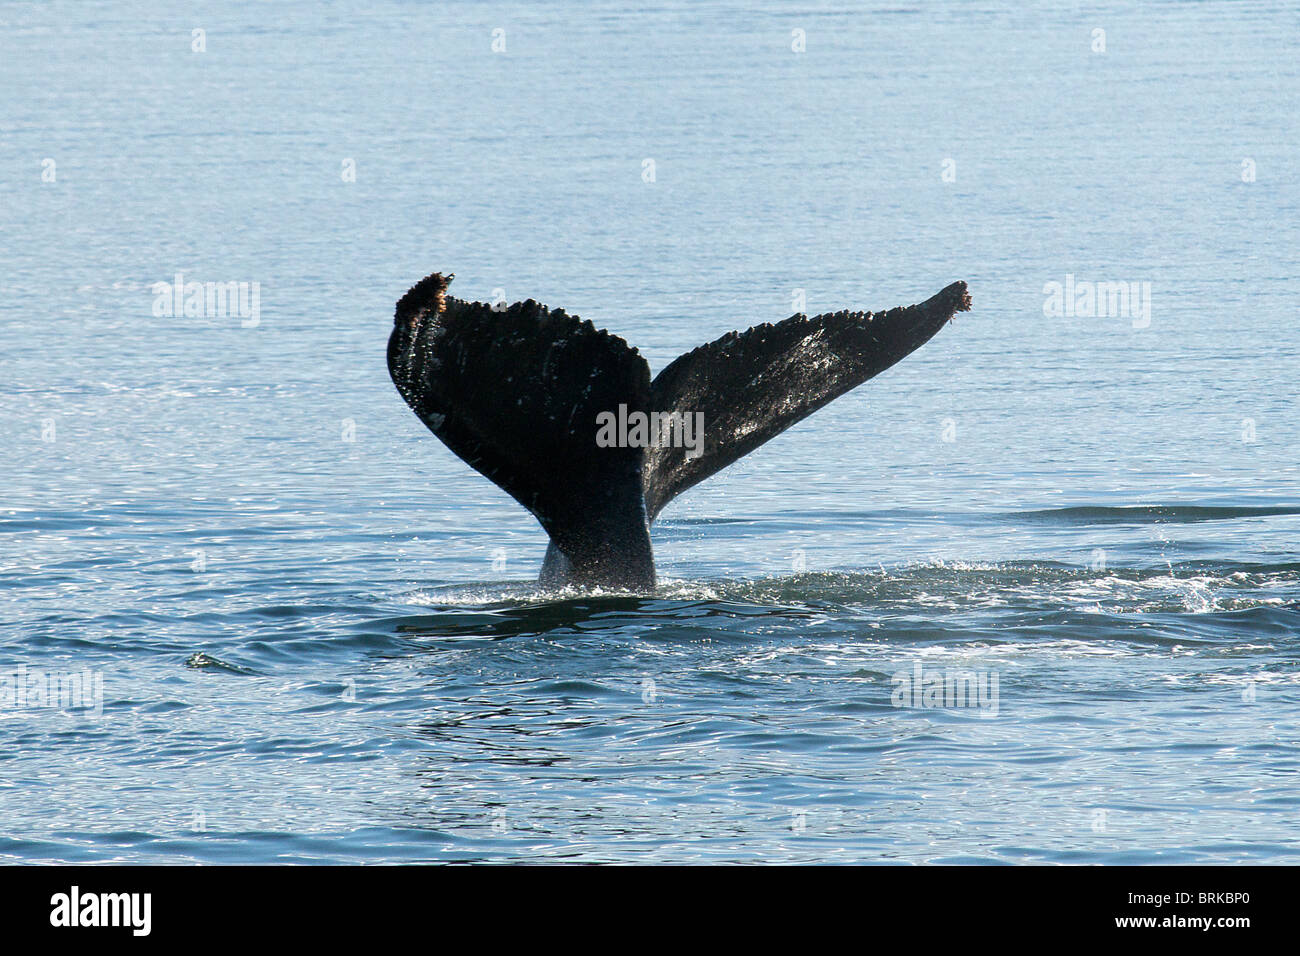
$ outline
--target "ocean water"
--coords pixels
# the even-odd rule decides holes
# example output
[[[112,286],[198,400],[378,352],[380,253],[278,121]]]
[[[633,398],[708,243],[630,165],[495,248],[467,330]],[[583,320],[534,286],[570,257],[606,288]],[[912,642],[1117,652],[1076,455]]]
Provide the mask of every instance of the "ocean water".
[[[359,4],[0,3],[0,673],[0,861],[245,862],[555,861],[702,862],[1294,863],[1300,853],[1300,491],[1296,306],[1300,300],[1299,13],[1283,2],[1123,4],[489,4],[381,2]],[[407,411],[383,361],[395,299],[432,270],[456,272],[453,295],[560,305],[630,340],[654,368],[729,330],[807,312],[906,305],[965,278],[975,305],[917,353],[673,503],[653,530],[662,588],[653,597],[540,591],[534,584],[546,537],[521,508],[454,457]],[[256,312],[162,315],[154,283],[257,282]],[[1051,283],[1137,283],[1129,310],[1050,309]],[[41,691],[76,674],[85,696],[52,701]],[[910,693],[951,677],[952,699]]]

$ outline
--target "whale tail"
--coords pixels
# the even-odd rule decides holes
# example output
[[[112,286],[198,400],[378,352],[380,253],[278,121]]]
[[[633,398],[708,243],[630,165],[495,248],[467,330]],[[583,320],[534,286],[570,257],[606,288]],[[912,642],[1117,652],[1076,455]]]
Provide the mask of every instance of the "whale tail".
[[[435,273],[420,281],[398,301],[387,361],[395,385],[411,409],[452,451],[533,513],[551,540],[541,579],[546,586],[563,583],[642,590],[653,589],[655,576],[648,526],[671,498],[737,460],[840,395],[897,362],[932,337],[955,312],[970,308],[965,283],[955,283],[922,304],[878,314],[841,312],[809,318],[802,316],[728,335],[677,358],[652,381],[644,358],[622,339],[564,312],[530,300],[500,309],[447,296],[451,277]],[[695,441],[659,441],[659,434],[621,435],[616,442],[600,432],[617,412],[620,420],[703,422]]]

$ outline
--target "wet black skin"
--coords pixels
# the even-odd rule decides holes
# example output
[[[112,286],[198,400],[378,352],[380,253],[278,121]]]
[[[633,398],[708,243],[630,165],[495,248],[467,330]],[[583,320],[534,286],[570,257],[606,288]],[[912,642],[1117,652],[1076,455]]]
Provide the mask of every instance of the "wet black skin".
[[[505,490],[536,517],[551,539],[540,577],[540,584],[650,592],[656,583],[649,527],[667,502],[848,391],[895,364],[933,337],[957,312],[971,308],[965,283],[957,281],[921,304],[880,313],[838,312],[809,318],[802,315],[732,333],[679,357],[651,380],[647,363],[628,343],[577,318],[528,300],[496,312],[487,304],[460,301],[445,294],[452,277],[435,273],[415,285],[398,303],[388,350],[389,371],[400,393],[421,420],[459,457]],[[679,443],[647,448],[599,447],[596,416],[622,405],[630,411],[703,413],[703,449],[699,455]]]

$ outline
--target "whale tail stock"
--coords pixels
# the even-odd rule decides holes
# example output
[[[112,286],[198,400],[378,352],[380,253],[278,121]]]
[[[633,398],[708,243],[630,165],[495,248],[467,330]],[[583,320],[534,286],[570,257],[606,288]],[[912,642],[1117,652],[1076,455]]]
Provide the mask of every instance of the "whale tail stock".
[[[622,339],[573,316],[529,300],[498,311],[486,304],[461,301],[445,294],[452,277],[435,273],[420,281],[398,301],[387,361],[395,385],[412,410],[456,454],[534,514],[551,539],[540,581],[547,586],[564,583],[641,590],[654,588],[654,563],[647,527],[670,500],[922,346],[956,313],[971,307],[965,284],[958,281],[923,303],[882,313],[840,312],[808,318],[802,315],[727,335],[677,358],[651,382],[647,362]],[[690,416],[704,425],[694,442],[618,443],[597,440],[600,415],[669,414],[678,422]]]

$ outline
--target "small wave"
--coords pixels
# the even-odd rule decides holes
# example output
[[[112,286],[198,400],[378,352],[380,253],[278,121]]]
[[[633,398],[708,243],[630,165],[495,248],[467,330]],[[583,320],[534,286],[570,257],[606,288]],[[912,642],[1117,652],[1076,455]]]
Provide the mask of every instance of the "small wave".
[[[1014,512],[1007,517],[1031,520],[1089,525],[1098,524],[1138,524],[1162,522],[1185,523],[1279,516],[1300,515],[1300,506],[1204,506],[1182,505],[1135,505],[1114,507],[1090,506],[1076,506],[1054,509]]]
[[[1048,610],[1107,602],[1114,610],[1200,612],[1286,604],[1300,583],[1300,566],[1291,564],[1207,567],[1199,562],[1156,569],[1120,568],[1094,569],[1050,563],[1017,562],[984,564],[935,562],[890,569],[847,573],[815,572],[714,586],[720,599],[850,606],[957,610],[1020,606]]]
[[[203,670],[214,670],[243,675],[256,675],[257,672],[247,667],[222,660],[205,652],[195,652],[186,659],[184,663],[186,667]]]
[[[804,626],[813,618],[868,627],[901,620],[960,619],[994,628],[1031,619],[1044,623],[1063,615],[1103,615],[1118,620],[1143,615],[1172,615],[1187,622],[1198,616],[1258,611],[1291,619],[1300,580],[1298,566],[1170,564],[1163,568],[1086,568],[1049,563],[930,563],[852,572],[813,572],[736,581],[665,581],[654,595],[562,589],[549,591],[527,583],[451,585],[420,589],[400,596],[403,603],[429,608],[432,613],[391,618],[381,624],[397,632],[453,638],[498,638],[590,626],[594,621],[611,628],[633,621],[693,626],[703,618],[719,616],[740,620],[776,616]],[[753,629],[739,623],[736,630]]]

